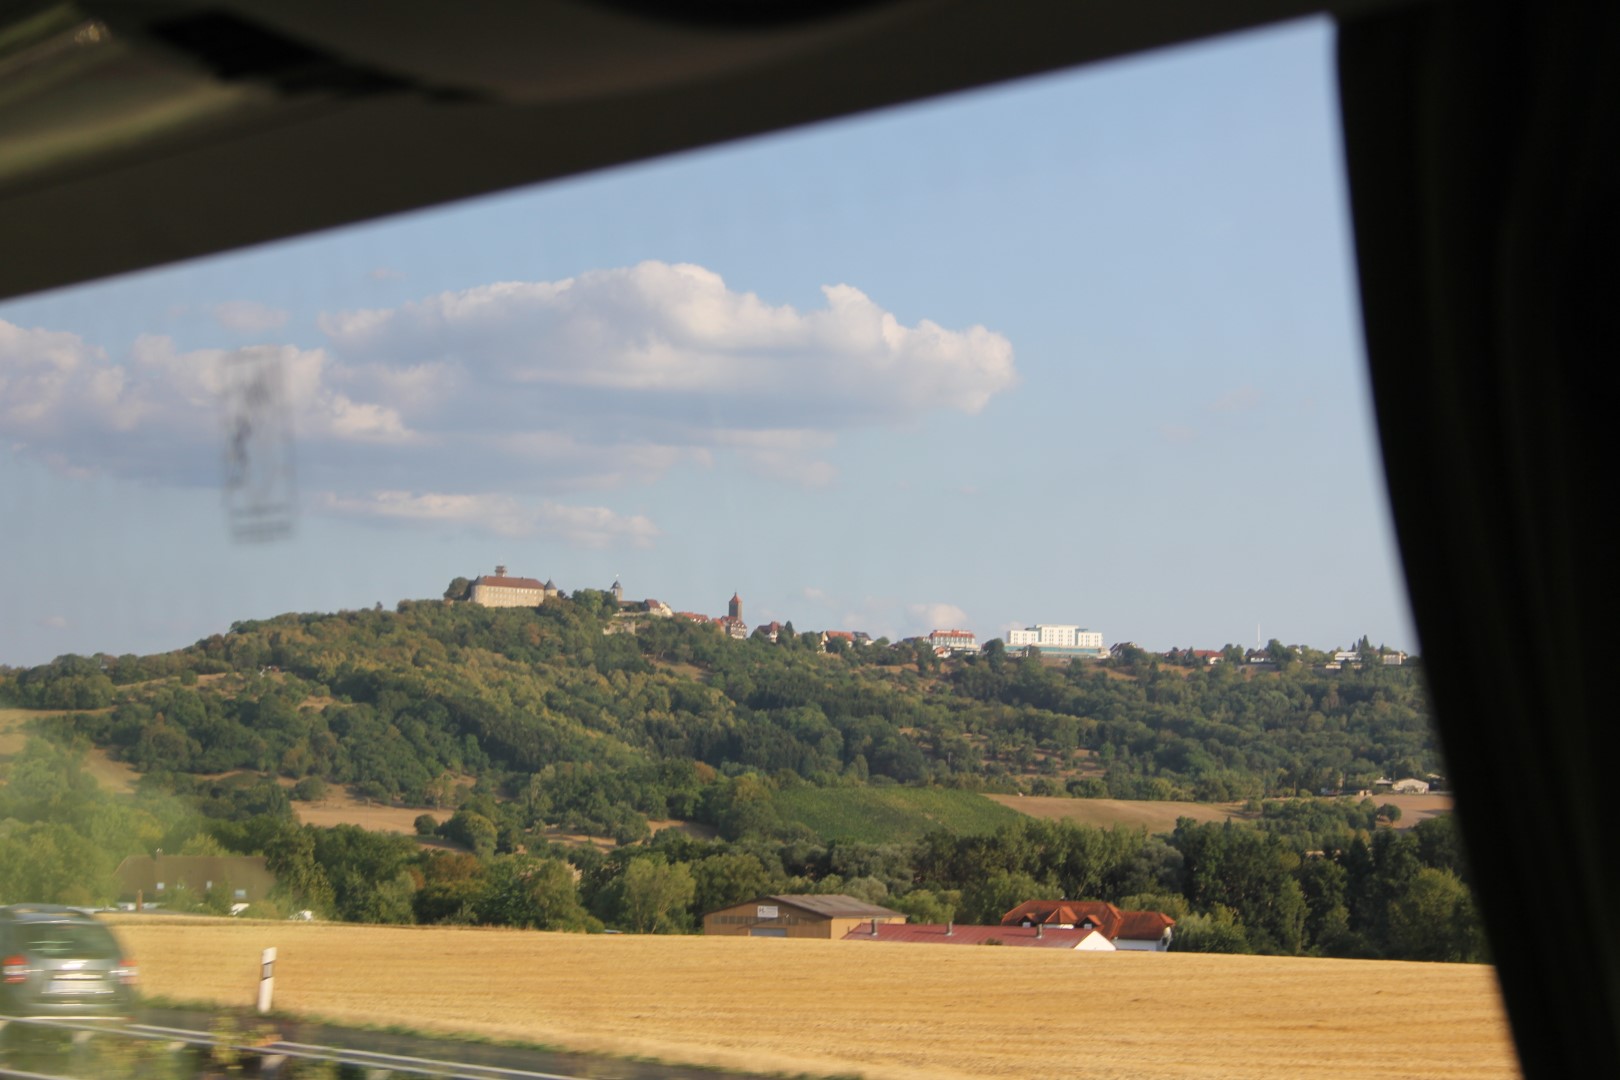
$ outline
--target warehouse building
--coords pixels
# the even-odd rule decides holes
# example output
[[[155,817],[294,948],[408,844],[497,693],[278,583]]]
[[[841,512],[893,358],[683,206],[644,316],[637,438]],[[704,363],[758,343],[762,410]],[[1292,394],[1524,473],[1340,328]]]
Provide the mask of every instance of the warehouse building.
[[[748,937],[808,938],[838,940],[858,925],[903,924],[907,918],[904,914],[842,894],[820,895],[782,895],[766,896],[714,910],[704,915],[703,926],[705,935]]]

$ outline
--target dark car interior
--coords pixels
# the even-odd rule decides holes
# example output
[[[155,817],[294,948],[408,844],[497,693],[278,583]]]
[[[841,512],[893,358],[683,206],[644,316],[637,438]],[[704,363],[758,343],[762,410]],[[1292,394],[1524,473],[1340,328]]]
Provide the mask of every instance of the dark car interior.
[[[0,297],[15,296],[746,136],[1316,13],[1337,19],[1340,99],[1365,335],[1389,491],[1425,664],[1492,950],[1526,1076],[1620,1076],[1620,938],[1609,930],[1619,884],[1601,801],[1612,742],[1598,708],[1604,646],[1595,613],[1613,569],[1599,549],[1608,480],[1597,438],[1620,287],[1620,5],[1596,2],[1304,0],[1000,0],[527,0],[400,1],[364,6],[293,0],[0,0]]]

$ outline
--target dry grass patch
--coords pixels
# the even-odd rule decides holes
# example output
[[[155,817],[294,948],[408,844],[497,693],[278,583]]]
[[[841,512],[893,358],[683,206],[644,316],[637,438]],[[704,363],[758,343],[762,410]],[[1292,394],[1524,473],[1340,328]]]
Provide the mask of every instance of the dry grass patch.
[[[415,835],[415,819],[425,813],[441,823],[451,816],[452,811],[399,807],[370,803],[334,786],[325,799],[313,802],[293,802],[294,812],[300,823],[323,827],[354,825],[368,830],[408,835]]]
[[[1242,817],[1239,803],[1212,804],[1188,802],[1107,799],[1081,799],[1056,796],[992,795],[987,797],[1015,810],[1036,818],[1067,821],[1077,824],[1100,827],[1121,826],[1147,828],[1150,833],[1172,832],[1179,817],[1190,817],[1199,822],[1219,822]]]
[[[8,756],[21,752],[29,735],[24,729],[27,722],[40,716],[55,715],[54,713],[14,708],[0,708],[0,756]]]
[[[124,917],[111,920],[142,962],[144,986],[153,994],[241,1006],[252,1000],[260,948],[278,947],[276,1002],[284,1010],[355,1023],[409,1026],[539,1042],[577,1049],[762,1070],[855,1073],[874,1078],[1083,1076],[1108,1080],[1249,1080],[1378,1076],[1383,1080],[1515,1077],[1518,1071],[1492,969],[1483,966],[1172,954],[1082,954],[1006,949],[809,941],[563,935],[501,930],[378,927]]]
[[[1392,804],[1398,806],[1402,812],[1401,820],[1395,824],[1399,828],[1408,828],[1423,820],[1451,813],[1455,806],[1451,795],[1445,794],[1398,795],[1385,793],[1370,796],[1379,805]]]

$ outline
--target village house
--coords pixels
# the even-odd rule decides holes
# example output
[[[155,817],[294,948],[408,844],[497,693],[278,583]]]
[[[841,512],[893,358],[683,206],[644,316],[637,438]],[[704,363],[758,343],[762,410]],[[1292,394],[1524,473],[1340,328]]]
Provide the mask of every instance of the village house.
[[[1024,903],[1004,914],[1001,920],[1001,926],[1044,927],[1048,930],[1096,930],[1106,937],[1115,949],[1139,951],[1163,951],[1169,948],[1173,935],[1174,920],[1161,912],[1145,911],[1122,911],[1113,904],[1101,901],[1033,900]]]
[[[970,631],[955,629],[935,629],[927,638],[937,654],[942,656],[977,653],[979,647],[975,634]]]
[[[232,904],[247,904],[265,899],[276,884],[276,877],[267,869],[265,856],[180,856],[158,854],[150,856],[128,856],[115,869],[122,901],[161,905],[181,891],[197,899],[215,888],[225,890]]]
[[[847,932],[841,940],[938,945],[994,945],[1104,952],[1115,951],[1119,948],[1097,929],[1047,929],[1043,926],[999,926],[943,924],[903,924],[863,923]]]
[[[906,918],[904,914],[842,894],[787,894],[762,897],[714,910],[703,915],[703,933],[712,936],[837,939],[843,938],[858,925],[903,924]]]

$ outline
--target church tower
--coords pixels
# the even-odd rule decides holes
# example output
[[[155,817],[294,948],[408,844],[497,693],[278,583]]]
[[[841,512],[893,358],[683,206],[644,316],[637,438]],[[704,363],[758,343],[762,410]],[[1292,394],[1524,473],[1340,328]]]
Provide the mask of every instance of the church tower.
[[[728,612],[729,619],[739,622],[742,620],[741,607],[742,603],[738,594],[734,592],[734,594],[729,603]]]
[[[619,580],[616,577],[610,589],[616,603],[622,603],[623,599],[623,589]]]

